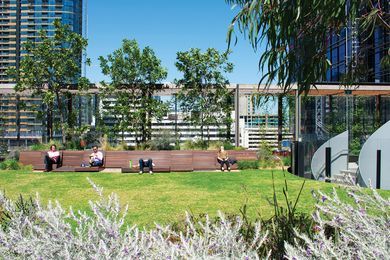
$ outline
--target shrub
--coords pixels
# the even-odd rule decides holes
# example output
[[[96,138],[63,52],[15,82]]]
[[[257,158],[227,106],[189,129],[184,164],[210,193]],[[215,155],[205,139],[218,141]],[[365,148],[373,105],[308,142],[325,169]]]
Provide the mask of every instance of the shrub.
[[[20,151],[18,148],[17,149],[13,149],[6,155],[5,159],[8,160],[14,160],[19,161]]]
[[[238,164],[238,169],[242,170],[247,169],[258,169],[259,167],[259,161],[255,160],[240,160],[236,163]]]
[[[47,145],[41,143],[38,143],[34,144],[30,146],[30,150],[35,151],[39,151],[48,150],[48,149]]]
[[[208,146],[207,142],[208,141],[199,139],[194,141],[190,140],[185,141],[182,145],[183,150],[205,150],[209,147]]]
[[[0,170],[20,170],[22,168],[18,161],[14,160],[6,160],[0,163]]]
[[[158,136],[150,142],[150,149],[153,150],[172,150],[176,147],[170,144],[175,144],[176,141],[174,136],[169,132],[171,131],[164,130],[166,131],[162,131],[161,135]]]
[[[242,219],[240,234],[245,242],[250,244],[253,239],[256,235],[256,226],[259,225],[263,228],[261,229],[268,235],[262,246],[258,248],[257,252],[260,259],[268,258],[275,259],[284,259],[285,253],[284,245],[286,241],[293,243],[295,238],[294,230],[298,230],[310,237],[312,237],[313,231],[312,232],[313,222],[311,215],[297,212],[296,208],[299,202],[300,196],[306,182],[302,183],[301,188],[296,198],[292,200],[288,193],[288,186],[286,180],[283,189],[284,201],[278,201],[276,194],[275,186],[273,177],[273,197],[266,200],[274,207],[274,215],[268,219],[261,218],[252,222],[248,216],[246,204],[240,210],[240,216],[232,214],[226,217],[230,222],[235,223],[236,219]],[[209,221],[213,223],[219,223],[220,219],[219,217],[209,220],[206,219],[207,214],[200,214],[197,216],[191,216],[192,223],[198,223],[200,229],[202,223]],[[172,225],[174,232],[184,232],[189,228],[183,220]]]
[[[283,161],[283,166],[291,166],[291,157],[289,156],[285,156],[281,157],[282,163]]]
[[[264,160],[266,161],[272,159],[272,155],[273,157],[272,151],[269,145],[264,141],[263,140],[260,144],[257,154],[257,155],[260,160]]]
[[[69,140],[71,141],[67,141],[64,146],[65,146],[65,149],[70,150],[81,150],[82,148],[80,144],[80,141],[78,140]]]
[[[290,242],[286,243],[286,254],[288,259],[389,259],[390,253],[390,200],[382,198],[374,188],[369,192],[358,187],[349,187],[344,189],[346,189],[348,196],[353,200],[348,203],[340,199],[335,189],[330,195],[320,192],[314,194],[318,201],[316,205],[317,209],[313,217],[316,224],[314,228],[315,232],[314,237],[310,237],[295,230],[295,235],[305,243]],[[329,229],[333,230],[329,235]]]
[[[283,166],[283,162],[280,158],[276,156],[273,156],[266,160],[260,160],[260,168],[267,169],[271,168],[275,168],[279,166]]]
[[[53,140],[50,142],[45,144],[41,143],[37,143],[30,146],[29,149],[33,151],[45,151],[49,150],[51,145],[56,145],[58,151],[59,150],[63,148],[63,147],[62,143],[58,141]]]
[[[100,148],[104,151],[118,151],[127,150],[127,144],[124,142],[122,142],[116,145],[111,145],[111,144],[108,139],[108,137],[109,136],[105,135],[99,139],[98,143],[94,143],[93,145],[99,145],[100,143]]]
[[[241,234],[243,220],[238,217],[232,222],[221,213],[219,213],[219,221],[213,223],[206,215],[204,223],[194,223],[188,214],[186,221],[187,230],[179,233],[174,231],[169,226],[163,227],[157,225],[155,229],[147,231],[140,229],[136,226],[124,227],[124,221],[128,207],[123,210],[117,196],[113,193],[107,198],[103,197],[102,189],[92,183],[100,199],[94,202],[90,201],[91,213],[75,212],[71,209],[68,214],[58,202],[54,203],[49,202],[47,208],[43,206],[38,197],[34,202],[34,210],[25,213],[18,210],[14,203],[0,192],[0,206],[10,217],[6,227],[0,230],[0,257],[4,259],[209,259],[254,259],[258,258],[257,252],[267,238],[267,234],[261,232],[261,225],[256,223],[253,230],[254,234],[250,240],[245,240]],[[69,222],[74,223],[73,228]]]
[[[208,150],[216,150],[220,149],[221,146],[224,146],[224,149],[227,150],[232,150],[236,147],[233,145],[228,141],[223,141],[219,140],[221,141],[210,141],[209,143]]]

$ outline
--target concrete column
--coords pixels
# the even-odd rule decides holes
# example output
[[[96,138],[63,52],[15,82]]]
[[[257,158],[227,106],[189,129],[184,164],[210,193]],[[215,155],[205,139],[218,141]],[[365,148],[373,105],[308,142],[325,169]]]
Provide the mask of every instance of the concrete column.
[[[296,90],[295,105],[295,141],[301,141],[301,120],[301,97],[298,90]]]

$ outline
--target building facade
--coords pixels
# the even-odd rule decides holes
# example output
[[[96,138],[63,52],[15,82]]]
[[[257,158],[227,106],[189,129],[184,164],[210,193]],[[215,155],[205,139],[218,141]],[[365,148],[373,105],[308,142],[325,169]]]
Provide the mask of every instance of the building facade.
[[[332,85],[340,90],[331,94],[316,95],[302,99],[300,118],[299,139],[303,142],[305,149],[304,161],[305,165],[304,169],[306,174],[311,171],[311,160],[315,152],[321,145],[342,132],[348,131],[349,154],[350,158],[357,156],[368,137],[379,127],[390,119],[389,103],[390,99],[387,89],[390,85],[390,68],[382,65],[381,61],[389,54],[390,42],[390,32],[380,26],[376,26],[372,32],[362,31],[356,22],[350,21],[348,25],[338,33],[329,35],[327,45],[327,58],[331,64],[324,80],[317,85]],[[390,1],[379,1],[383,12],[389,14],[390,6]],[[343,84],[345,77],[351,77],[351,73],[355,77],[349,82],[357,82],[350,86]],[[385,19],[390,23],[390,16],[386,15]]]
[[[272,148],[278,148],[278,122],[272,99],[270,103],[270,108],[258,108],[253,105],[252,98],[253,93],[258,93],[258,84],[242,85],[233,84],[228,86],[229,90],[237,97],[231,111],[232,123],[230,127],[230,142],[251,149],[256,149],[262,144],[266,144]],[[33,97],[27,93],[21,93],[19,103],[11,84],[0,84],[0,141],[10,147],[21,145],[27,146],[33,143],[46,141],[46,123],[42,101],[39,97]],[[152,139],[168,133],[172,137],[180,142],[197,140],[200,135],[200,127],[192,125],[184,120],[184,116],[174,98],[179,88],[173,84],[155,97],[171,104],[170,111],[159,121],[152,121]],[[106,127],[112,127],[116,122],[116,118],[110,110],[110,106],[116,101],[112,98],[100,98],[98,94],[101,86],[97,85],[91,88],[89,95],[80,96],[75,93],[70,103],[77,116],[77,126],[85,125],[96,126],[97,122],[96,116],[98,112]],[[226,140],[227,125],[209,126],[208,131],[204,130],[205,138],[213,141],[220,140]],[[283,139],[292,139],[292,132],[291,117],[286,117],[283,132]],[[136,145],[136,135],[131,132],[124,132],[123,137],[128,146]],[[122,141],[122,133],[118,133],[113,140],[118,142]],[[53,135],[56,139],[61,140],[60,132],[55,130]],[[18,132],[16,121],[20,117],[20,128]],[[17,104],[23,104],[18,109]]]
[[[351,70],[355,70],[358,75],[358,82],[365,83],[390,83],[390,69],[381,66],[381,61],[385,56],[389,55],[388,51],[390,47],[390,32],[382,26],[376,26],[373,31],[362,31],[356,21],[350,21],[347,27],[343,28],[340,33],[329,35],[327,46],[327,57],[332,65],[328,72],[324,81],[329,82],[341,82],[344,74]],[[380,2],[381,9],[384,14],[384,18],[389,23],[390,2],[386,0]]]
[[[243,91],[239,96],[238,101],[232,109],[231,113],[232,123],[230,127],[230,140],[232,144],[237,137],[240,146],[250,149],[257,149],[264,143],[272,149],[278,148],[278,116],[273,109],[259,109],[252,103],[252,94],[255,92],[250,93]],[[200,136],[200,126],[192,125],[184,120],[185,115],[181,112],[179,107],[175,102],[175,96],[170,96],[169,90],[165,93],[159,93],[163,96],[154,97],[172,103],[171,108],[161,121],[152,120],[152,139],[169,133],[173,137],[181,143],[188,141],[196,141]],[[226,140],[227,125],[214,125],[204,130],[204,138],[211,141]],[[100,101],[100,110],[102,111],[103,119],[105,125],[111,127],[117,122],[110,108],[116,100],[107,98]],[[130,131],[124,133],[118,133],[116,141],[120,142],[123,136],[124,142],[129,146],[136,146],[136,135]],[[286,118],[283,130],[283,139],[292,140],[292,129],[289,118]],[[252,91],[257,91],[257,85],[251,85]],[[271,99],[268,103],[272,108],[274,103]],[[233,84],[230,88],[235,88]],[[238,117],[235,116],[238,112]]]
[[[8,77],[6,72],[9,67],[14,67],[18,68],[20,61],[26,53],[23,49],[23,43],[30,41],[39,41],[39,31],[46,30],[49,36],[54,35],[54,28],[53,23],[55,19],[60,19],[62,23],[70,26],[72,31],[83,34],[83,0],[0,0],[0,84],[12,83],[12,79]]]

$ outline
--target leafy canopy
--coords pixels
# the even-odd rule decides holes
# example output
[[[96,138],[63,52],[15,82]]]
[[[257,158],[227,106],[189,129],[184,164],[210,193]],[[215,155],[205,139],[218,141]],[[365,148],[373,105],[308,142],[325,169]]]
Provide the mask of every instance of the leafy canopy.
[[[186,120],[201,127],[201,138],[203,139],[203,126],[217,125],[223,122],[226,117],[230,115],[230,108],[227,116],[226,112],[226,107],[232,105],[229,101],[229,93],[226,86],[228,81],[224,74],[233,72],[233,64],[228,61],[228,53],[219,53],[219,51],[213,48],[209,48],[203,54],[199,48],[193,48],[188,51],[177,53],[177,61],[175,64],[178,70],[183,73],[183,77],[175,82],[181,87],[178,97],[182,111],[186,114],[185,120]]]
[[[309,91],[312,85],[324,78],[331,64],[326,57],[327,39],[334,33],[339,33],[342,28],[347,25],[349,21],[356,21],[363,31],[372,31],[375,26],[382,26],[386,31],[390,32],[388,5],[387,1],[375,0],[314,0],[310,1],[304,0],[287,1],[273,0],[224,0],[229,4],[237,6],[241,9],[232,21],[228,31],[228,43],[230,47],[235,27],[246,35],[254,48],[264,47],[264,52],[260,55],[259,68],[264,74],[259,83],[265,83],[267,87],[275,83],[287,91],[296,83],[300,93]],[[385,7],[387,3],[387,14]]]
[[[161,119],[166,113],[168,109],[168,105],[153,97],[154,93],[164,87],[160,82],[167,77],[167,70],[161,66],[161,62],[150,47],[145,47],[142,51],[136,40],[123,39],[122,47],[116,50],[105,58],[101,56],[99,58],[101,67],[103,74],[110,77],[112,81],[108,84],[103,81],[103,93],[105,97],[115,97],[115,102],[106,110],[109,114],[115,117],[116,121],[114,126],[114,130],[119,132],[132,131],[141,136],[141,140],[143,143],[151,139],[151,119]]]

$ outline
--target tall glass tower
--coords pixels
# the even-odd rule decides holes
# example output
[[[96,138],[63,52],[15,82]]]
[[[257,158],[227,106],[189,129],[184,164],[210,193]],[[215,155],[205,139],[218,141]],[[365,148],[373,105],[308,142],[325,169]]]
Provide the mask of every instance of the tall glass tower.
[[[390,35],[389,31],[380,26],[376,26],[372,32],[363,32],[355,22],[351,21],[347,27],[346,27],[338,34],[329,35],[327,54],[327,58],[331,61],[332,65],[326,76],[326,82],[340,82],[342,79],[342,75],[346,73],[350,69],[355,69],[358,65],[365,74],[360,75],[359,82],[364,83],[390,83],[390,69],[381,66],[381,60],[388,55],[388,51],[390,47]],[[382,0],[381,3],[382,10],[387,13],[390,11],[390,2],[387,0]],[[390,22],[390,18],[388,16],[383,18],[388,22]]]
[[[20,60],[25,54],[22,47],[24,42],[29,40],[34,41],[38,40],[38,35],[40,30],[46,30],[49,35],[53,35],[54,31],[53,20],[59,19],[65,24],[69,25],[73,31],[82,34],[83,32],[83,2],[87,0],[0,0],[0,84],[9,83],[14,83],[6,76],[6,71],[8,67],[19,67]]]

